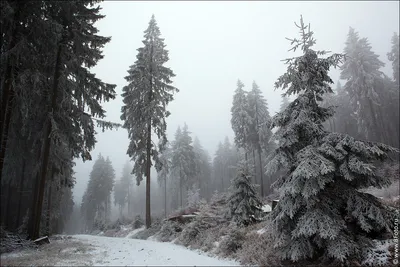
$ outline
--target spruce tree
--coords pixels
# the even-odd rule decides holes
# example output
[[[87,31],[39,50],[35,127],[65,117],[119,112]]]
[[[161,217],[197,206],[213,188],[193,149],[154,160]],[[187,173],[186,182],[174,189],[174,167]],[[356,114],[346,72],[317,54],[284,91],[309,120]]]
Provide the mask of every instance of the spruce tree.
[[[166,109],[169,102],[173,100],[173,94],[179,90],[172,86],[172,82],[171,78],[175,76],[172,70],[165,66],[169,59],[168,50],[165,49],[164,39],[160,37],[161,33],[153,15],[145,32],[143,42],[144,46],[138,49],[137,59],[133,65],[128,69],[128,74],[125,78],[129,84],[123,88],[123,93],[122,95],[124,104],[121,117],[124,122],[123,127],[128,129],[130,142],[127,153],[132,159],[135,162],[132,173],[136,175],[138,186],[143,179],[144,174],[146,177],[146,227],[149,228],[151,224],[150,209],[150,170],[153,162],[159,162],[159,153],[163,151],[167,142],[166,131],[167,124],[165,120],[171,113]],[[155,133],[157,137],[160,141],[158,147],[154,146],[152,140],[152,133]]]
[[[243,227],[255,222],[258,215],[261,210],[262,205],[260,200],[257,195],[253,184],[251,184],[251,172],[248,166],[245,162],[241,161],[238,166],[237,175],[233,181],[230,194],[228,200],[227,205],[229,210],[228,217],[235,223],[239,226]]]
[[[399,78],[399,44],[399,35],[396,33],[394,33],[392,39],[391,38],[392,47],[390,52],[388,53],[387,54],[388,60],[392,62],[393,74],[393,78],[397,86],[397,89],[399,89],[399,83],[400,85]]]
[[[101,222],[101,225],[105,225],[108,221],[110,213],[111,193],[114,186],[115,172],[112,166],[112,164],[108,157],[105,159],[100,153],[97,159],[94,163],[86,190],[82,199],[81,212],[85,220],[86,230],[93,230],[97,225],[95,224]]]
[[[310,26],[305,26],[301,17],[299,26],[301,38],[291,40],[294,50],[300,47],[304,55],[286,60],[288,67],[287,72],[279,78],[275,85],[276,89],[282,87],[287,95],[298,94],[297,98],[282,112],[275,115],[272,120],[272,127],[278,127],[275,137],[280,141],[278,147],[274,152],[267,167],[268,172],[274,172],[282,168],[288,171],[273,184],[280,191],[280,201],[271,214],[274,231],[276,252],[281,258],[296,261],[304,259],[315,259],[335,260],[347,263],[354,259],[360,260],[366,248],[371,246],[371,239],[380,234],[391,231],[394,220],[392,211],[373,196],[359,190],[370,186],[381,187],[389,185],[389,179],[376,172],[373,163],[377,160],[387,159],[387,153],[396,150],[383,144],[357,140],[346,134],[325,132],[322,123],[335,113],[333,107],[324,108],[319,105],[324,94],[333,92],[330,86],[333,82],[327,74],[331,66],[336,67],[344,56],[336,54],[322,58],[327,52],[311,50],[315,42]]]
[[[247,157],[249,149],[250,137],[249,138],[250,132],[251,118],[249,114],[249,105],[247,97],[247,92],[243,89],[244,85],[239,79],[237,82],[237,88],[233,97],[233,102],[231,110],[231,124],[233,131],[235,135],[235,143],[238,148],[243,148],[245,151],[245,159],[247,163]]]
[[[200,191],[200,197],[208,198],[212,194],[209,194],[210,183],[211,175],[211,168],[210,157],[208,153],[202,146],[198,138],[196,137],[195,136],[193,143],[193,147],[195,154],[195,159],[197,167],[198,172],[196,176],[195,177],[195,182],[198,186]]]
[[[175,135],[175,140],[172,147],[172,157],[171,168],[175,178],[178,179],[180,200],[180,207],[183,208],[184,202],[184,192],[193,185],[193,181],[195,177],[198,172],[195,159],[196,157],[193,147],[192,141],[188,127],[185,123],[182,131],[179,126]]]
[[[258,159],[258,165],[260,176],[260,194],[262,198],[264,195],[264,188],[262,158],[262,153],[263,149],[266,153],[269,153],[270,144],[269,143],[272,133],[268,127],[264,127],[270,119],[267,103],[263,96],[261,91],[258,86],[255,82],[253,82],[252,89],[248,95],[248,104],[249,110],[248,112],[251,118],[252,122],[250,126],[250,145],[253,151],[254,164],[256,168],[256,162],[255,155],[254,151],[257,151]]]
[[[364,133],[367,140],[373,141],[388,142],[385,131],[380,131],[380,129],[385,129],[386,126],[382,117],[381,107],[385,92],[377,89],[377,84],[381,79],[383,73],[379,69],[384,66],[383,62],[379,60],[378,55],[373,52],[367,38],[360,38],[357,32],[350,27],[344,51],[346,57],[341,69],[341,74],[340,78],[347,81],[343,88],[350,94],[352,107],[357,115],[357,121],[360,133]]]

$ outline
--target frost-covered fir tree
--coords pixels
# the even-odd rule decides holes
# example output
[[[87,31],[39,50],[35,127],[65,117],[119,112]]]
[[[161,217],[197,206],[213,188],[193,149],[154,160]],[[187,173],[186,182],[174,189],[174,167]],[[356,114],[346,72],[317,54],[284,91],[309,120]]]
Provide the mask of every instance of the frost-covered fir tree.
[[[227,204],[228,208],[228,212],[227,216],[235,223],[239,226],[247,226],[252,223],[255,222],[258,215],[261,210],[261,202],[256,193],[255,187],[251,182],[251,177],[252,173],[249,169],[249,164],[242,161],[238,164],[237,175],[232,183],[230,195],[229,195]]]
[[[233,97],[233,102],[231,110],[231,124],[233,131],[235,135],[235,140],[234,138],[235,143],[238,148],[243,148],[245,151],[245,160],[247,161],[250,139],[249,134],[250,136],[250,126],[252,121],[249,112],[249,108],[247,96],[247,92],[243,89],[244,85],[239,79],[237,82],[237,88]]]
[[[85,221],[86,229],[90,231],[99,226],[107,224],[110,215],[111,193],[113,189],[115,176],[115,172],[108,157],[106,160],[100,153],[97,159],[94,163],[86,190],[82,199],[81,208],[81,213]]]
[[[198,138],[196,137],[195,136],[193,143],[193,147],[195,155],[195,160],[198,172],[194,178],[195,182],[198,186],[200,191],[200,196],[203,198],[207,198],[211,196],[211,192],[209,192],[211,176],[211,161],[210,157],[208,153],[202,146]]]
[[[132,191],[132,177],[131,172],[132,168],[129,162],[126,162],[123,167],[122,174],[120,180],[116,181],[114,188],[114,204],[118,205],[121,219],[122,217],[122,212],[126,204],[128,203],[128,216],[130,216],[130,203]]]
[[[272,133],[269,127],[265,127],[270,120],[270,115],[268,109],[267,102],[264,98],[261,91],[258,86],[254,81],[252,85],[252,90],[248,94],[248,113],[251,118],[250,130],[249,135],[249,141],[253,154],[253,162],[256,168],[257,167],[256,160],[255,151],[257,151],[258,160],[259,176],[259,181],[255,179],[260,185],[260,194],[263,198],[264,194],[263,175],[262,152],[269,153],[271,147],[270,140]]]
[[[381,81],[383,73],[379,69],[384,66],[383,62],[379,60],[379,56],[373,52],[367,38],[360,38],[357,32],[350,27],[344,51],[346,55],[345,61],[341,67],[341,79],[346,80],[344,88],[349,94],[351,98],[351,103],[357,116],[357,121],[360,133],[364,133],[367,140],[374,141],[378,141],[387,143],[385,133],[379,130],[385,127],[382,113],[380,108],[385,92],[378,89],[378,82]]]
[[[160,37],[161,34],[153,14],[145,33],[143,42],[144,46],[138,49],[137,59],[133,65],[128,69],[128,76],[125,77],[129,84],[123,88],[123,93],[122,95],[124,104],[121,117],[124,122],[123,127],[129,130],[128,131],[130,142],[127,153],[132,159],[135,162],[132,173],[136,175],[138,186],[143,179],[144,174],[146,177],[146,228],[150,227],[151,223],[150,210],[150,170],[153,162],[159,161],[159,153],[163,151],[167,142],[166,131],[167,124],[165,120],[171,113],[166,109],[169,102],[173,100],[173,94],[179,90],[172,86],[172,82],[171,78],[175,76],[172,70],[165,66],[169,59],[168,50],[165,49],[164,39]],[[157,137],[160,141],[158,147],[154,146],[152,140],[152,133],[155,133]],[[157,163],[156,166],[162,166]]]
[[[178,180],[176,183],[179,189],[180,203],[182,209],[184,204],[183,202],[185,198],[183,193],[188,191],[186,190],[193,184],[193,180],[198,172],[195,159],[196,157],[195,153],[193,149],[192,141],[189,130],[185,122],[183,130],[178,127],[172,147],[172,155],[171,168],[174,178]]]
[[[169,180],[170,174],[172,154],[172,150],[169,144],[167,142],[165,150],[160,154],[159,163],[163,166],[156,169],[160,170],[159,171],[157,176],[159,185],[163,187],[164,193],[164,216],[167,217],[167,181]]]
[[[285,175],[278,179],[274,185],[280,191],[280,201],[271,214],[274,229],[276,253],[283,259],[295,261],[304,259],[338,261],[347,262],[354,259],[360,260],[365,249],[371,246],[371,239],[383,233],[391,231],[394,220],[392,211],[373,196],[359,190],[370,186],[381,187],[389,185],[389,178],[381,176],[375,170],[374,161],[387,159],[387,152],[396,150],[383,144],[356,140],[349,135],[326,132],[322,123],[335,113],[332,107],[324,108],[320,106],[323,95],[333,91],[330,86],[333,82],[327,74],[331,66],[336,67],[343,57],[337,54],[323,58],[326,52],[313,50],[312,47],[315,43],[310,26],[305,26],[301,17],[299,26],[301,38],[292,40],[293,50],[301,48],[303,55],[286,60],[288,65],[287,72],[278,79],[274,87],[284,89],[286,95],[297,93],[298,97],[282,112],[275,115],[272,120],[272,127],[278,127],[275,137],[280,142],[266,168],[270,173],[281,169],[287,170]]]
[[[390,52],[388,53],[387,54],[388,60],[392,62],[393,74],[393,78],[396,84],[398,89],[399,89],[399,63],[400,65],[399,58],[399,35],[396,33],[394,33],[392,39],[391,38],[392,47]]]

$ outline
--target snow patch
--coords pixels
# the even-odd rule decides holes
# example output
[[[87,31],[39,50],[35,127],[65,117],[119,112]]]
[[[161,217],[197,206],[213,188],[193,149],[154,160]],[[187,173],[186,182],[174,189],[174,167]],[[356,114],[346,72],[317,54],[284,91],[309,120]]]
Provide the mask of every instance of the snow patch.
[[[269,205],[263,205],[261,209],[262,209],[263,212],[271,212],[272,210],[271,206]]]

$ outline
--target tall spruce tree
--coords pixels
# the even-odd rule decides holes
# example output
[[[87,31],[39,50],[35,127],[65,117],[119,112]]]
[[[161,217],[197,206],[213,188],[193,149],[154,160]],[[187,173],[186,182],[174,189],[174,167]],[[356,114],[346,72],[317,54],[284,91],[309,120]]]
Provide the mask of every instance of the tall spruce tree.
[[[391,231],[394,220],[392,212],[375,197],[359,190],[370,186],[383,187],[390,183],[389,179],[376,172],[373,163],[377,160],[385,160],[388,152],[397,150],[383,144],[357,140],[347,135],[338,133],[330,133],[324,130],[322,123],[335,113],[333,107],[323,108],[319,105],[325,93],[333,93],[330,86],[333,82],[327,74],[331,66],[336,67],[342,59],[342,55],[334,54],[325,58],[320,57],[327,53],[323,51],[315,51],[311,49],[315,42],[310,26],[305,26],[301,17],[299,26],[301,38],[291,40],[294,50],[300,47],[304,55],[286,60],[288,67],[287,72],[278,79],[274,87],[286,90],[287,96],[298,92],[298,97],[283,111],[274,116],[272,120],[272,127],[279,127],[275,135],[279,142],[278,147],[273,154],[267,168],[271,173],[281,168],[287,169],[287,173],[276,181],[274,185],[280,191],[280,201],[271,214],[275,236],[275,247],[280,258],[295,261],[306,259],[332,259],[346,263],[353,259],[360,259],[366,247],[370,247],[373,236]]]
[[[231,110],[231,124],[233,131],[235,135],[235,143],[238,148],[243,148],[245,151],[245,159],[247,163],[248,152],[249,150],[250,136],[249,138],[250,132],[251,118],[249,114],[249,107],[247,96],[247,92],[243,89],[244,85],[239,79],[237,82],[237,88],[233,97],[233,102]]]
[[[399,83],[400,85],[399,76],[399,63],[400,65],[399,58],[399,35],[396,33],[394,33],[392,39],[391,38],[392,47],[390,52],[388,53],[387,54],[388,60],[392,62],[393,76],[393,78],[397,86],[397,89],[399,89]]]
[[[269,152],[270,140],[272,133],[269,127],[263,127],[270,119],[267,103],[263,96],[261,91],[258,86],[254,81],[252,85],[252,89],[248,95],[248,106],[249,110],[248,112],[251,118],[252,122],[250,126],[250,133],[249,137],[250,145],[253,151],[253,159],[255,167],[257,165],[254,152],[257,151],[258,159],[259,176],[260,192],[260,196],[263,197],[264,196],[263,173],[262,154],[263,148],[267,154]]]
[[[349,94],[351,98],[351,102],[352,106],[355,110],[360,133],[365,133],[366,140],[377,141],[388,143],[387,137],[384,129],[386,127],[382,112],[380,108],[385,92],[382,90],[378,90],[378,84],[383,74],[379,69],[385,65],[372,50],[367,38],[359,38],[357,31],[350,27],[344,51],[346,58],[341,68],[341,79],[347,80],[344,88]]]
[[[128,74],[125,78],[129,84],[123,88],[122,98],[124,103],[121,118],[124,122],[123,127],[128,129],[130,142],[127,153],[135,161],[132,173],[136,175],[138,186],[143,179],[144,174],[146,177],[146,228],[151,227],[150,204],[150,170],[153,162],[159,162],[159,153],[163,151],[167,142],[166,131],[167,124],[165,120],[171,113],[166,109],[169,102],[173,100],[173,94],[179,90],[172,86],[172,82],[171,78],[175,76],[172,70],[165,66],[169,59],[168,50],[165,49],[164,39],[160,37],[161,33],[153,15],[145,32],[143,42],[144,46],[138,49],[137,59],[133,65],[128,69]],[[152,140],[152,133],[154,132],[160,141],[158,147],[154,146]],[[156,167],[162,165],[156,164]]]
[[[30,238],[36,239],[39,234],[46,188],[50,188],[55,176],[59,180],[68,177],[58,174],[69,168],[74,157],[82,156],[84,160],[91,158],[89,152],[93,149],[95,142],[94,119],[104,118],[105,113],[100,104],[101,101],[107,101],[114,98],[114,85],[104,83],[88,70],[102,58],[102,48],[111,39],[97,35],[98,31],[93,23],[104,17],[98,13],[101,8],[94,6],[97,1],[63,2],[36,1],[30,2],[2,1],[7,15],[2,18],[2,26],[9,25],[9,29],[2,27],[2,61],[2,75],[0,129],[1,138],[0,173],[3,174],[2,163],[8,161],[8,168],[16,168],[10,163],[19,161],[24,163],[26,173],[30,173],[33,178],[29,180],[32,194],[31,201],[32,205],[28,232]],[[22,157],[12,153],[5,153],[11,146],[6,145],[12,125],[15,127],[14,132],[21,128],[20,136],[11,138],[23,140],[25,148],[30,147]],[[68,150],[62,156],[56,157],[62,150]],[[37,124],[37,120],[44,121],[43,125]]]

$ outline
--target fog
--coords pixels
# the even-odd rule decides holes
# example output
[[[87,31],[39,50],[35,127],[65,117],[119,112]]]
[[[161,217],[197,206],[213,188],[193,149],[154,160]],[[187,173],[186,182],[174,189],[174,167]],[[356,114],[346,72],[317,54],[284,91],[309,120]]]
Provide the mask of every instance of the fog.
[[[122,102],[121,94],[129,66],[136,61],[137,48],[142,47],[143,32],[147,27],[152,14],[154,14],[170,54],[170,60],[167,65],[175,72],[174,84],[180,91],[168,107],[171,114],[167,121],[167,136],[172,141],[176,128],[186,122],[193,136],[197,136],[205,149],[213,156],[218,143],[228,136],[232,142],[233,134],[230,123],[232,99],[237,80],[241,79],[245,85],[245,89],[249,89],[253,80],[258,84],[268,102],[271,115],[278,111],[281,102],[280,91],[273,90],[276,79],[285,72],[286,67],[281,60],[291,56],[287,51],[291,44],[284,37],[292,38],[298,35],[294,22],[299,21],[301,13],[306,23],[310,22],[317,41],[316,48],[342,53],[350,26],[360,33],[360,37],[367,37],[374,51],[386,65],[382,71],[391,74],[391,67],[385,55],[391,48],[390,40],[394,32],[399,32],[399,5],[398,1],[352,2],[279,2],[259,1],[233,2],[171,2],[107,1],[102,3],[102,12],[106,17],[97,23],[100,35],[113,37],[104,49],[104,57],[94,69],[97,76],[105,82],[116,84],[117,99],[104,104],[107,114],[106,120],[122,123],[120,119]],[[129,158],[126,154],[129,141],[126,129],[119,129],[105,132],[98,131],[96,148],[92,152],[93,161],[83,162],[76,159],[74,198],[76,204],[80,204],[94,161],[99,153],[110,158],[116,171],[116,180],[120,177],[123,165]],[[339,70],[331,70],[331,77],[336,82],[339,78]]]

